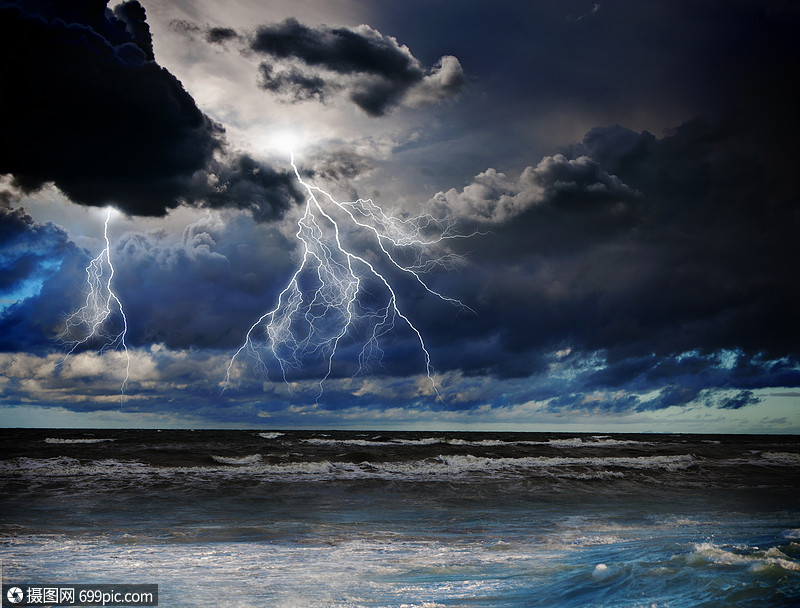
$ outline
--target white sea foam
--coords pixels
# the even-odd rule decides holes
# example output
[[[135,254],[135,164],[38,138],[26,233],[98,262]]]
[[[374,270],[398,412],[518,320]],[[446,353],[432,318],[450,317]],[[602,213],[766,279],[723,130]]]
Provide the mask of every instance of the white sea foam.
[[[252,465],[261,462],[262,459],[260,454],[252,454],[239,457],[229,457],[214,455],[211,456],[214,461],[221,464],[232,465]]]
[[[777,465],[796,466],[800,465],[800,454],[788,452],[762,452],[759,459],[750,462],[754,464],[765,463],[772,465]]]
[[[611,572],[608,568],[606,564],[600,563],[595,566],[592,575],[593,579],[598,580],[604,580],[608,578],[611,574]]]
[[[584,458],[574,457],[524,457],[514,458],[506,457],[496,458],[467,455],[444,455],[420,461],[371,463],[372,467],[384,472],[413,476],[418,475],[433,475],[446,474],[455,475],[475,472],[520,471],[536,469],[557,475],[560,469],[572,467],[599,467],[601,472],[583,472],[586,476],[603,475],[608,467],[636,469],[652,469],[674,471],[685,469],[694,464],[694,458],[689,455],[635,457],[588,457]],[[609,476],[622,476],[620,471],[611,471]],[[574,472],[567,475],[573,476]]]
[[[314,445],[341,445],[370,446],[382,446],[415,445],[422,446],[440,444],[463,445],[500,445],[506,443],[501,441],[479,442],[470,442],[458,439],[451,439],[431,437],[416,439],[407,439],[399,438],[386,440],[384,439],[347,439],[325,438],[313,438],[301,440],[304,442]]]
[[[46,438],[43,442],[51,444],[91,444],[116,441],[116,439],[110,438],[72,438],[74,439],[66,438]]]
[[[499,440],[490,440],[470,441],[459,439],[450,439],[445,442],[450,445],[485,447],[493,447],[507,445],[512,445],[514,444]]]
[[[17,473],[25,476],[44,477],[111,475],[116,476],[130,474],[139,474],[148,468],[146,464],[136,461],[120,461],[113,459],[108,459],[83,463],[78,459],[66,457],[58,457],[41,459],[25,457],[21,457],[0,462],[0,470],[8,474]]]
[[[101,537],[53,535],[42,537],[16,536],[8,539],[8,547],[20,564],[25,564],[26,572],[43,573],[66,579],[75,572],[101,573],[114,580],[128,581],[142,569],[157,573],[164,590],[163,603],[174,608],[219,605],[219,597],[234,598],[228,605],[238,608],[259,608],[263,606],[317,608],[355,608],[359,606],[432,608],[479,603],[485,598],[489,601],[515,591],[523,581],[530,581],[531,571],[540,576],[549,571],[542,565],[551,556],[531,553],[524,547],[510,553],[489,551],[481,541],[456,544],[441,543],[435,539],[411,540],[401,535],[387,539],[383,534],[372,536],[362,532],[359,538],[313,537],[299,544],[275,543],[266,551],[261,543],[235,542],[164,542],[164,537],[144,535],[123,545]],[[11,564],[12,575],[17,575],[21,566]]]
[[[399,438],[391,442],[391,444],[406,445],[432,445],[442,443],[446,443],[447,440],[443,438],[431,437],[415,439],[405,439]]]
[[[0,461],[0,470],[12,472],[15,471],[28,471],[35,472],[50,469],[64,468],[80,466],[80,461],[74,458],[64,457],[47,458],[43,459],[26,457],[19,457],[14,459],[4,461]]]
[[[395,442],[375,441],[364,439],[338,439],[316,438],[302,440],[303,442],[314,445],[337,445],[368,446],[395,445]]]
[[[266,463],[258,453],[240,456],[210,456],[220,467],[207,466],[155,467],[141,462],[110,459],[84,462],[71,458],[34,459],[25,457],[0,462],[0,470],[40,476],[96,475],[112,474],[116,477],[146,474],[162,476],[174,473],[217,474],[247,474],[267,476],[304,475],[315,475],[327,478],[431,478],[486,474],[522,475],[534,471],[547,476],[583,479],[604,479],[624,477],[626,470],[680,471],[693,466],[694,458],[690,455],[675,455],[628,457],[487,457],[468,454],[441,455],[423,460],[355,463],[322,461]]]
[[[758,572],[771,567],[777,567],[787,571],[800,572],[800,563],[793,560],[777,548],[773,547],[765,551],[754,548],[740,548],[735,552],[709,542],[694,544],[694,551],[688,559],[690,565],[701,565],[705,563],[728,565],[738,565],[747,566],[752,572]]]
[[[611,447],[641,445],[652,445],[652,443],[625,439],[615,439],[605,436],[597,436],[586,439],[582,438],[552,439],[545,441],[509,441],[497,439],[472,440],[456,438],[436,437],[427,437],[416,439],[393,438],[388,440],[382,439],[347,439],[325,438],[309,438],[301,441],[314,445],[338,445],[379,446],[416,445],[423,446],[439,444],[458,446],[492,447],[505,446],[546,446],[562,448]]]
[[[635,445],[653,445],[649,442],[644,442],[635,440],[619,439],[615,439],[605,436],[594,436],[588,439],[579,438],[557,439],[551,439],[546,442],[541,442],[540,445],[549,445],[553,447],[564,448],[606,447],[630,446]]]
[[[500,446],[522,445],[529,442],[512,442],[492,439],[488,440],[477,440],[473,441],[456,438],[451,439],[430,437],[431,438],[424,438],[411,440],[407,439],[399,439],[394,441],[393,444],[408,445],[423,445],[444,444],[458,446],[493,447]]]
[[[577,473],[573,474],[562,472],[559,477],[568,479],[589,480],[615,479],[620,479],[625,477],[624,473],[620,471],[610,471],[605,470],[589,473]]]
[[[279,432],[265,432],[263,433],[259,433],[259,436],[265,439],[275,439],[277,438],[285,435],[285,433]]]

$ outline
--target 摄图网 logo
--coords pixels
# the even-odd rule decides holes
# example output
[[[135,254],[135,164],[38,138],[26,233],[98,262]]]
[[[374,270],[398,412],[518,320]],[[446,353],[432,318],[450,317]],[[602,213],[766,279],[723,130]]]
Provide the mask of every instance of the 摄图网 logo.
[[[23,591],[18,587],[11,587],[7,592],[7,598],[10,603],[15,604],[22,602],[23,598]]]

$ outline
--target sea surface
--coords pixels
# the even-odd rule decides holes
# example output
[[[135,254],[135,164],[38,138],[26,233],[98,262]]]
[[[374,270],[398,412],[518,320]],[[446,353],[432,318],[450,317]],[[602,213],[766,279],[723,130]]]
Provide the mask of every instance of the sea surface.
[[[159,584],[159,605],[169,607],[608,607],[800,607],[800,436],[410,432],[95,430],[28,430],[0,429],[0,554],[4,583]]]

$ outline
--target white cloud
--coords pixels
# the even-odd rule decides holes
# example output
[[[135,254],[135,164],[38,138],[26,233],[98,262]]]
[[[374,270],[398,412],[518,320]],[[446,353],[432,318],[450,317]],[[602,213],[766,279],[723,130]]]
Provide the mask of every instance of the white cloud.
[[[528,165],[516,180],[491,168],[477,175],[472,182],[460,191],[454,188],[436,194],[430,203],[435,207],[465,218],[490,223],[503,223],[535,206],[554,202],[559,195],[583,196],[600,200],[612,199],[631,200],[637,193],[614,175],[610,175],[594,160],[587,156],[569,159],[562,154],[544,157],[535,167]]]

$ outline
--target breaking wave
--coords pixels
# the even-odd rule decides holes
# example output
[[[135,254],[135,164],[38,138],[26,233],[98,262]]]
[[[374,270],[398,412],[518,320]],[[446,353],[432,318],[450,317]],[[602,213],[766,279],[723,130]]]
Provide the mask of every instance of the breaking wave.
[[[43,440],[44,442],[50,444],[92,444],[117,441],[116,439],[110,438],[72,438],[74,439],[66,438],[53,438],[49,437]]]

